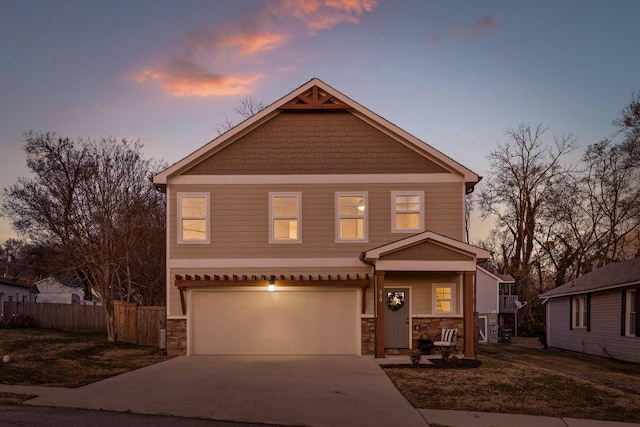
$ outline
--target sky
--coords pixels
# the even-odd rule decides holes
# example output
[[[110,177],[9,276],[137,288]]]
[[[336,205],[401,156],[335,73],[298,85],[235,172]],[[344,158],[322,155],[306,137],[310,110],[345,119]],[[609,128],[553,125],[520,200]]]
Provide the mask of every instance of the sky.
[[[0,189],[9,187],[20,177],[30,177],[23,148],[23,133],[51,131],[62,137],[99,139],[107,136],[142,141],[144,156],[174,163],[215,138],[225,121],[241,121],[233,110],[245,96],[269,104],[315,77],[319,79],[482,176],[489,175],[489,152],[509,140],[504,133],[523,124],[548,126],[545,141],[552,142],[554,136],[571,133],[583,148],[613,134],[612,122],[640,89],[640,0],[437,1],[433,0],[125,0],[0,0]],[[486,238],[492,222],[473,217],[470,241]],[[15,235],[6,219],[0,219],[0,243]]]

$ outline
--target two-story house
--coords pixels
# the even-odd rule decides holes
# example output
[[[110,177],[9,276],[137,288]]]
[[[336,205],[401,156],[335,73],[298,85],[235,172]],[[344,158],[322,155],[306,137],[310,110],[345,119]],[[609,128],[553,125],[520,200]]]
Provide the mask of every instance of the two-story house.
[[[509,316],[513,317],[514,327],[515,325],[515,317],[511,316],[517,312],[519,303],[515,288],[515,279],[510,275],[498,273],[488,265],[484,268],[478,265],[476,276],[476,305],[475,309],[478,314],[478,321],[479,343],[497,343],[499,340],[499,331],[510,324],[505,324],[505,317]]]
[[[318,79],[313,79],[155,176],[153,182],[167,194],[167,347],[170,354],[369,354],[381,357],[416,347],[419,334],[437,335],[443,327],[459,328],[458,349],[469,357],[475,356],[474,280],[477,262],[490,257],[488,252],[464,242],[465,197],[481,177],[420,140],[387,121]]]

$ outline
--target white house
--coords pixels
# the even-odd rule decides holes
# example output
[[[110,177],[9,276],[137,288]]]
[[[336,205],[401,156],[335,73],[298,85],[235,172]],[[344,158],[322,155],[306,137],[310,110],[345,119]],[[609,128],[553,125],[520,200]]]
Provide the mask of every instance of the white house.
[[[36,302],[41,303],[77,304],[80,304],[84,299],[84,291],[67,286],[52,277],[48,277],[35,283],[38,293],[36,297]]]

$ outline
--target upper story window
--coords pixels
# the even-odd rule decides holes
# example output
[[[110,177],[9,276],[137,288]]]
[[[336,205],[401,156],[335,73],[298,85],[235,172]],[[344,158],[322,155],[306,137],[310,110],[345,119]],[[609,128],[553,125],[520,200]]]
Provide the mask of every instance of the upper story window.
[[[367,209],[367,193],[352,193],[338,192],[336,195],[336,242],[368,241],[368,227],[367,220],[368,216]]]
[[[447,313],[454,313],[453,285],[447,285],[435,284],[434,287],[434,312],[438,314]]]
[[[178,217],[178,243],[209,243],[209,193],[178,193],[177,197]]]
[[[270,202],[269,209],[270,218],[269,227],[269,239],[270,243],[301,243],[301,193],[269,193],[269,198]]]
[[[571,310],[572,314],[572,328],[587,328],[587,297],[584,295],[572,297],[572,306]]]
[[[392,232],[397,233],[408,232],[412,233],[424,231],[424,191],[393,191],[391,195],[392,211]]]

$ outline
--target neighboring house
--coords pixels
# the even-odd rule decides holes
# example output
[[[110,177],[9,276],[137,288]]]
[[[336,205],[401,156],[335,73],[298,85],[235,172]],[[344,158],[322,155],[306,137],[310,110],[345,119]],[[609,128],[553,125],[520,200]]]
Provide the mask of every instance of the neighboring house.
[[[478,175],[315,78],[155,176],[154,183],[167,194],[167,350],[171,354],[373,354],[377,357],[405,352],[416,347],[421,333],[437,336],[444,327],[459,328],[458,350],[475,357],[474,281],[477,262],[489,258],[489,252],[464,242],[465,197],[480,179]]]
[[[499,338],[499,331],[504,325],[504,317],[516,312],[518,308],[518,303],[517,295],[515,291],[515,280],[511,275],[499,274],[478,266],[476,278],[476,310],[478,314],[479,342],[484,343],[497,343]]]
[[[74,288],[64,285],[53,277],[49,277],[35,283],[38,293],[36,298],[36,302],[41,303],[75,304],[81,304],[84,299],[84,290]]]
[[[640,363],[640,317],[636,314],[640,303],[640,256],[631,260],[609,264],[539,296],[547,303],[546,310],[547,341],[549,346],[631,362]]]
[[[0,277],[0,321],[4,320],[4,303],[13,301],[18,302],[31,302],[34,300],[34,296],[37,291],[33,285],[26,284],[12,280]]]

